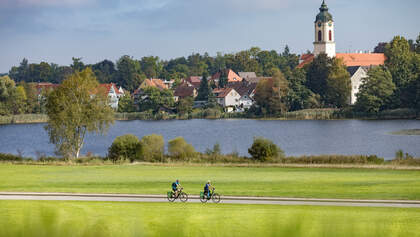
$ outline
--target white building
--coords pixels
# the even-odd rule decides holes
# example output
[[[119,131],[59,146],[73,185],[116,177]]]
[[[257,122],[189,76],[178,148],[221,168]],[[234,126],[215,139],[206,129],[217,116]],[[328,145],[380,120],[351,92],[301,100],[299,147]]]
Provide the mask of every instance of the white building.
[[[217,88],[213,90],[213,94],[215,95],[218,105],[219,104],[223,107],[224,107],[227,112],[232,112],[238,108],[240,104],[240,100],[241,96],[235,89],[231,88]]]

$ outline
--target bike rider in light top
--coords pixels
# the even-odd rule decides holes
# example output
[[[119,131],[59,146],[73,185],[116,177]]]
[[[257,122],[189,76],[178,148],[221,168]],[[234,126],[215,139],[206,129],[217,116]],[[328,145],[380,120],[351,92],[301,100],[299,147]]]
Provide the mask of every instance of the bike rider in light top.
[[[212,181],[208,180],[204,188],[204,193],[207,197],[209,200],[210,196],[210,187],[213,188],[212,184],[211,186],[211,182]]]
[[[172,184],[172,190],[173,190],[175,194],[175,198],[177,196],[178,192],[178,188],[182,187],[181,186],[178,179],[173,183]]]

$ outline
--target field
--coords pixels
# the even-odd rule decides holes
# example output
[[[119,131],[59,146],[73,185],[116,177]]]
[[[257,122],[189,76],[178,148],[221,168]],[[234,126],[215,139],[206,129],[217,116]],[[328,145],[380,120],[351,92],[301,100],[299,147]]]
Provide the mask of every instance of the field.
[[[0,164],[0,191],[43,192],[67,192],[98,193],[165,194],[170,188],[171,182],[178,178],[184,187],[186,192],[190,194],[199,194],[208,179],[212,180],[218,192],[224,195],[253,196],[309,197],[316,198],[343,198],[366,199],[393,199],[420,200],[420,171],[371,169],[307,168],[251,167],[175,166],[132,165],[86,166],[49,166]]]
[[[333,207],[249,205],[159,203],[138,203],[74,202],[0,201],[0,236],[26,236],[30,237],[57,236],[123,236],[254,236],[304,236],[308,237],[315,236],[370,236],[392,237],[401,236],[420,237],[420,212],[416,209]]]

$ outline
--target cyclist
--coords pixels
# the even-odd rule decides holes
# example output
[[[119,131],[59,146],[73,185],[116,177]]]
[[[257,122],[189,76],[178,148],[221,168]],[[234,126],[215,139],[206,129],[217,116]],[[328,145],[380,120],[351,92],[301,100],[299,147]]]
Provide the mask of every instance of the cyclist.
[[[181,186],[178,179],[173,183],[172,184],[172,189],[175,194],[174,196],[177,197],[179,188],[181,188]]]
[[[210,198],[210,193],[211,195],[210,188],[210,187],[213,188],[212,184],[211,186],[211,182],[212,181],[208,180],[204,187],[204,194],[206,195],[209,200]]]

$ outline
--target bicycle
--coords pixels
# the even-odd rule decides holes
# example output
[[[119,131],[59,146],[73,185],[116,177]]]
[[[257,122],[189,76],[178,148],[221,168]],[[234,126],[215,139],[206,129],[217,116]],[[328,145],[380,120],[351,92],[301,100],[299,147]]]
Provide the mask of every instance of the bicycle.
[[[215,193],[215,188],[213,188],[211,192],[210,190],[210,197],[208,197],[208,196],[203,193],[205,192],[200,192],[200,200],[202,203],[206,203],[207,201],[211,199],[214,203],[219,203],[221,199],[219,194],[217,193]]]
[[[173,202],[178,198],[179,198],[181,202],[186,202],[188,199],[188,194],[187,194],[181,190],[183,190],[183,188],[180,188],[178,191],[177,195],[175,197],[175,193],[173,191],[167,192],[167,197],[168,201]]]

